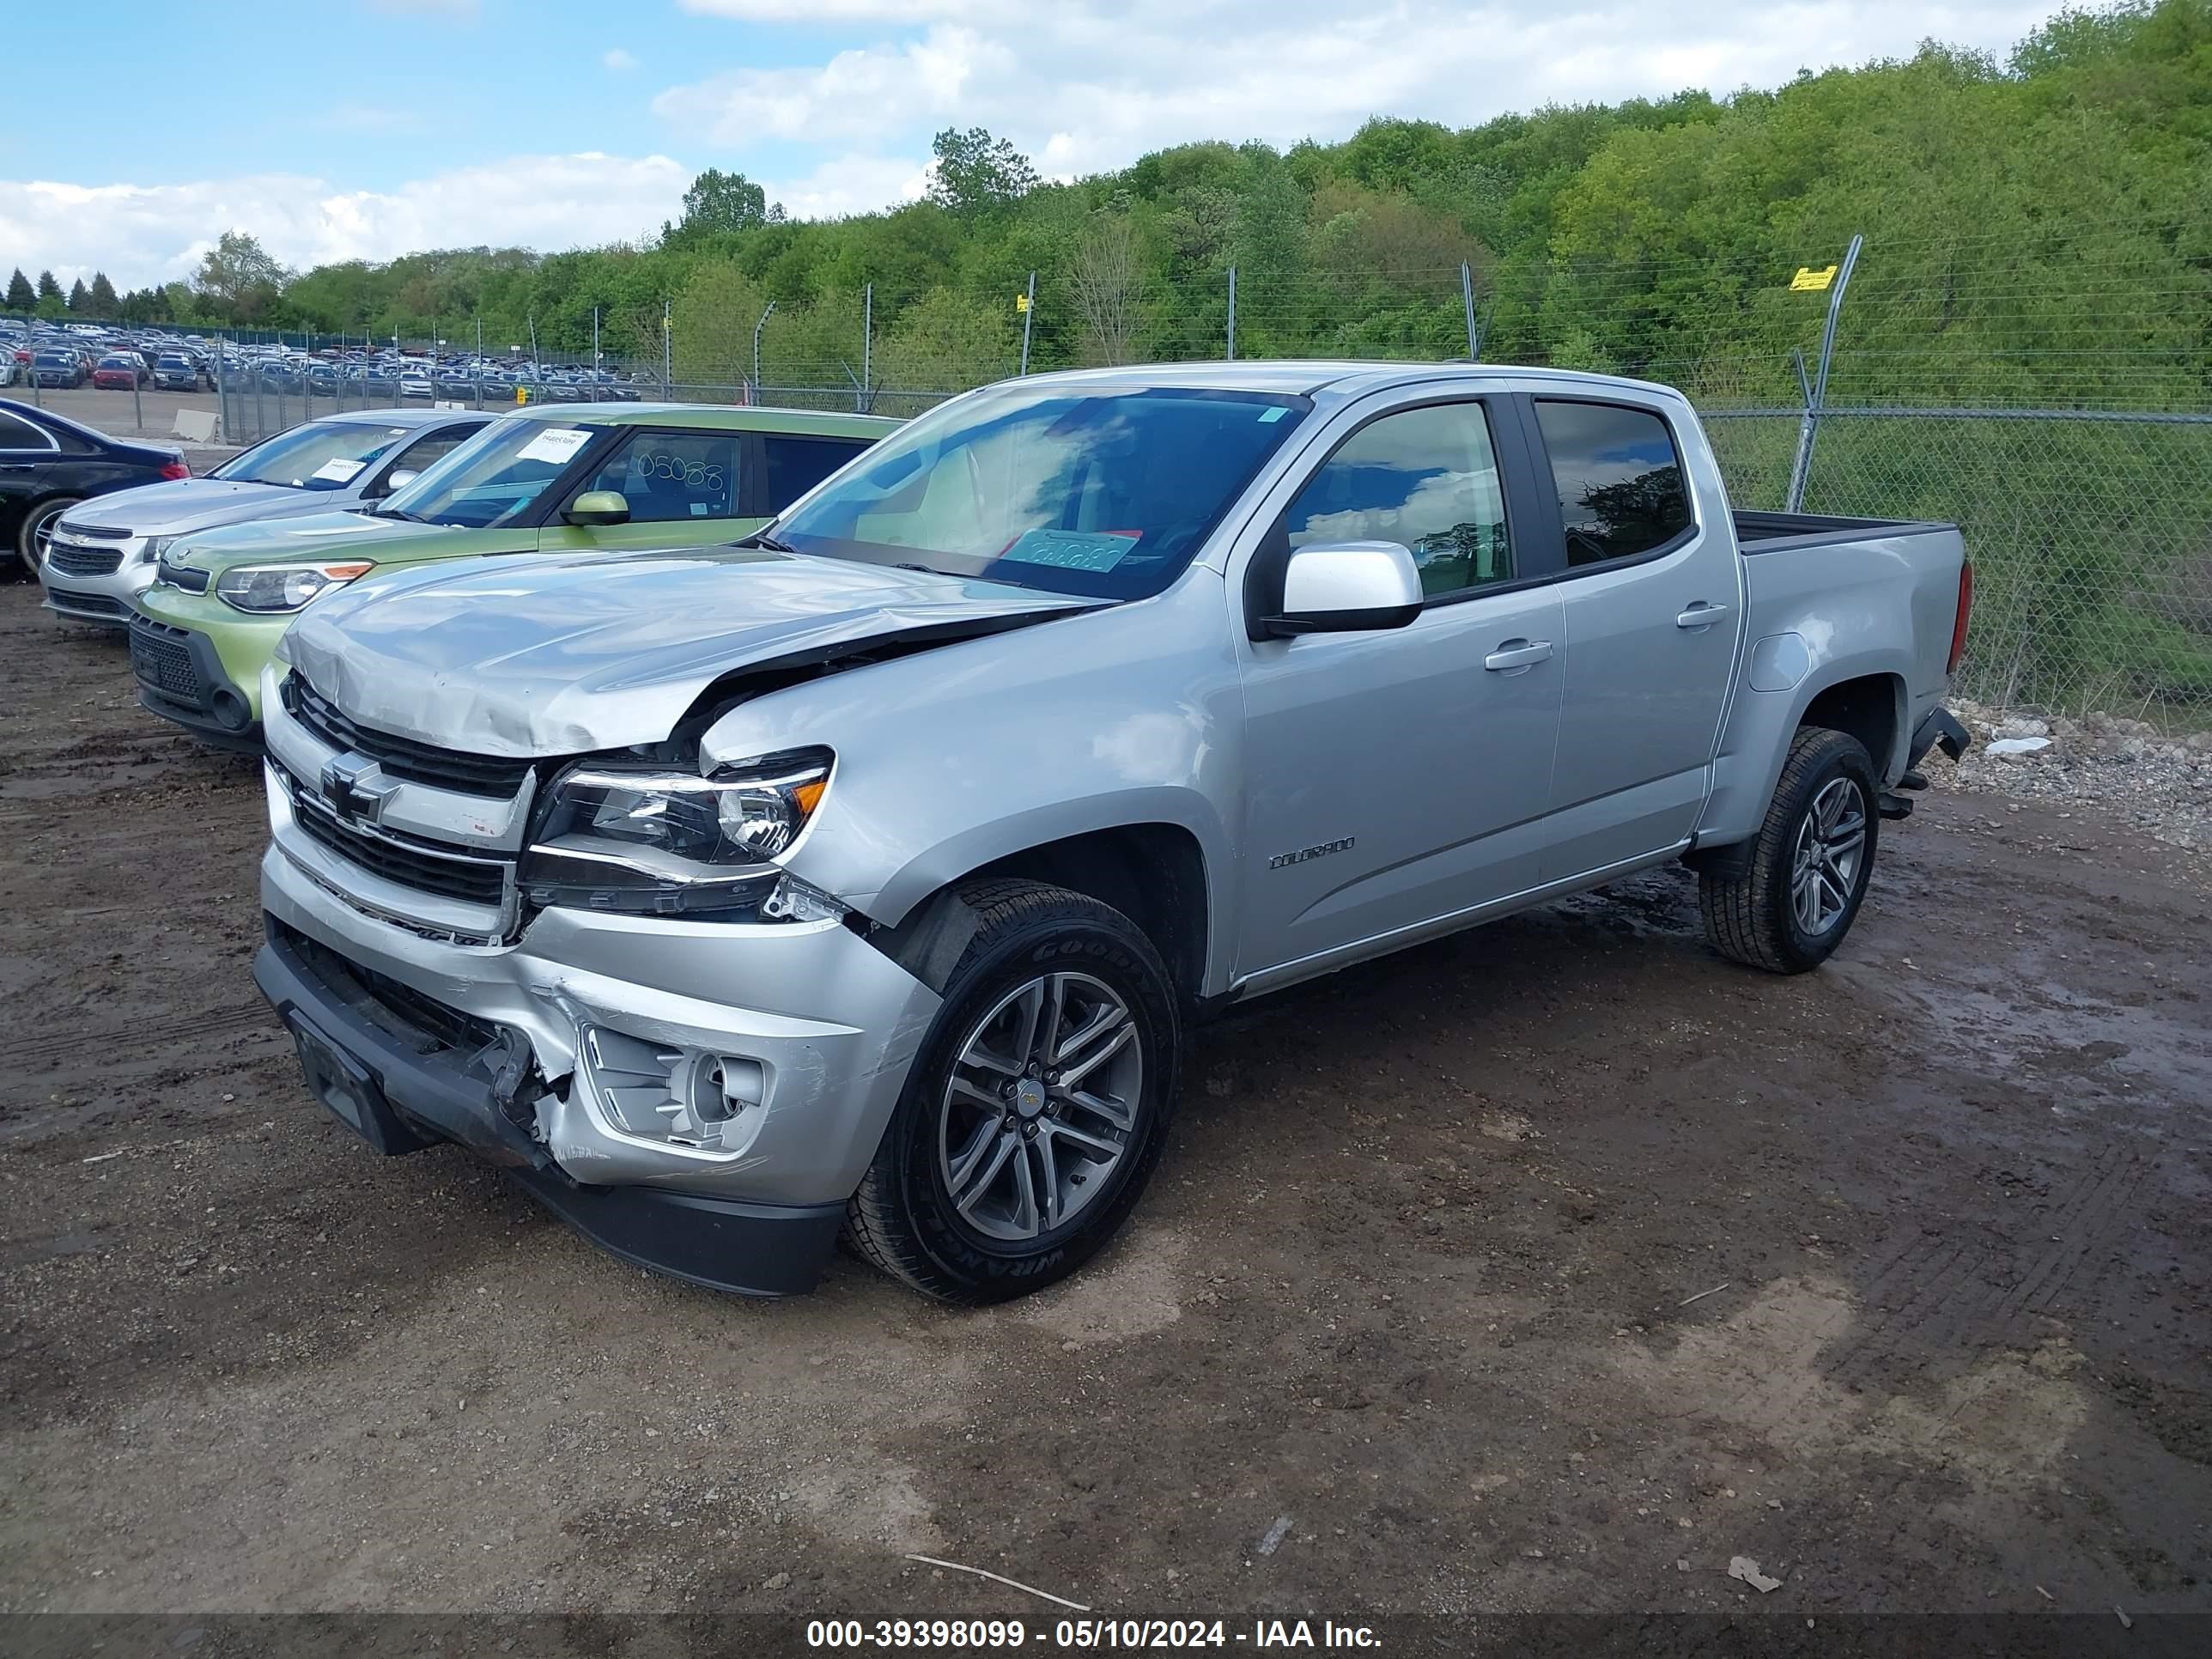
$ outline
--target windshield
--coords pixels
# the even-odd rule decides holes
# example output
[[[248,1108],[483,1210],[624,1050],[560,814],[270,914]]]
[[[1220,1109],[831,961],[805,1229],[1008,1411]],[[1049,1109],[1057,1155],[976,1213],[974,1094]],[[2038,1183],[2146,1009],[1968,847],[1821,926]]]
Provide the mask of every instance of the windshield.
[[[289,429],[246,451],[212,471],[208,476],[228,481],[277,484],[313,490],[335,490],[349,485],[367,467],[418,428],[374,422],[325,421],[310,422]]]
[[[526,512],[597,433],[597,429],[513,416],[493,422],[475,438],[456,448],[386,501],[386,514],[434,524],[475,528],[498,527],[513,522]]]
[[[773,538],[797,551],[874,562],[917,566],[1073,595],[1128,599],[1160,592],[1188,564],[1224,512],[1311,404],[1304,398],[1234,391],[1152,388],[1118,391],[1011,386],[987,392],[903,428],[771,529]]]

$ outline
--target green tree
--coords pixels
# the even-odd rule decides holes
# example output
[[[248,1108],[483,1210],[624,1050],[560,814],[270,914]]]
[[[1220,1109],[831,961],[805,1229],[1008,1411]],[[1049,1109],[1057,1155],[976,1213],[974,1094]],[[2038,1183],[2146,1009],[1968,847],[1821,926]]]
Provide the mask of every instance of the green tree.
[[[1005,139],[995,138],[981,127],[962,131],[949,128],[938,133],[932,144],[935,161],[929,191],[930,198],[958,216],[970,219],[1009,209],[1037,186],[1040,179],[1030,161]]]
[[[6,309],[12,313],[28,313],[35,307],[37,296],[29,280],[21,268],[14,268],[7,287],[5,301]]]
[[[931,291],[905,310],[876,354],[875,381],[887,389],[950,390],[1000,378],[1012,372],[1018,356],[1018,334],[1010,307],[995,300],[969,298],[940,287]]]
[[[56,320],[66,314],[66,301],[62,290],[50,270],[41,270],[38,280],[35,311],[38,316],[47,320]]]
[[[37,299],[41,301],[64,301],[64,294],[51,270],[41,270],[37,283]]]
[[[709,168],[696,176],[684,195],[683,217],[674,224],[664,223],[661,240],[668,246],[694,246],[710,237],[738,234],[784,220],[781,204],[769,204],[763,187],[739,173]]]
[[[90,294],[82,277],[76,280],[68,295],[67,305],[72,314],[82,316],[88,314],[90,309]]]
[[[93,315],[106,319],[117,318],[120,313],[120,302],[116,290],[104,272],[95,271],[90,288],[90,301]]]
[[[222,233],[204,257],[191,285],[203,309],[211,316],[235,323],[252,325],[263,320],[275,309],[289,274],[249,233],[229,229]]]
[[[765,290],[732,264],[720,261],[701,266],[672,299],[670,322],[673,375],[678,384],[736,389],[750,375],[753,331],[769,304]]]

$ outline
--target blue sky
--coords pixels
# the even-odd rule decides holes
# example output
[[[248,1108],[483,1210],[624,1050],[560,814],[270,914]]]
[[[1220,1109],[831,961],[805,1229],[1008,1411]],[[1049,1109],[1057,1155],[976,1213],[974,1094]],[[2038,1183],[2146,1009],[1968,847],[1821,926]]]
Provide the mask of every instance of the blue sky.
[[[487,241],[550,248],[649,235],[671,215],[690,177],[708,165],[744,171],[800,216],[864,211],[921,193],[934,131],[979,124],[1014,140],[1049,176],[1076,177],[1190,138],[1340,139],[1375,112],[1467,124],[1538,104],[1777,83],[1800,69],[1906,53],[1928,35],[2001,52],[2050,9],[2048,3],[1901,4],[1898,0],[633,0],[618,6],[556,0],[82,0],[74,6],[11,7],[0,46],[10,83],[0,135],[0,266],[52,267],[64,283],[100,267],[122,287],[186,275],[217,233],[240,227],[293,265]]]

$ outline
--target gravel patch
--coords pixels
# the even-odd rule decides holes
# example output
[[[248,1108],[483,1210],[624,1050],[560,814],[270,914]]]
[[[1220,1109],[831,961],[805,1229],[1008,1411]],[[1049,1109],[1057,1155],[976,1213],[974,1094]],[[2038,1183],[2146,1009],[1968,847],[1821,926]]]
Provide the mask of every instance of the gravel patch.
[[[1949,705],[1974,737],[1974,746],[1955,768],[1944,765],[1937,753],[1923,769],[1936,787],[1987,791],[2014,798],[2078,804],[2168,844],[2201,853],[2212,851],[2212,732],[2179,738],[2164,734],[2148,722],[2097,712],[2077,720],[2016,714],[1961,700]]]

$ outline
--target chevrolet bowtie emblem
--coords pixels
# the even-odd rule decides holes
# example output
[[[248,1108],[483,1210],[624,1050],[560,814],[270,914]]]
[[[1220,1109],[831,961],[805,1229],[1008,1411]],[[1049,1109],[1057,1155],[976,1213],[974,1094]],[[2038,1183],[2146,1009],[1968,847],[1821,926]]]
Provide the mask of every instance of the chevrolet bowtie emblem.
[[[325,764],[319,777],[319,792],[324,800],[342,820],[376,823],[380,817],[386,793],[365,786],[369,775],[377,771],[377,763],[364,756],[349,754],[336,757]]]

